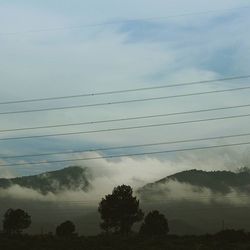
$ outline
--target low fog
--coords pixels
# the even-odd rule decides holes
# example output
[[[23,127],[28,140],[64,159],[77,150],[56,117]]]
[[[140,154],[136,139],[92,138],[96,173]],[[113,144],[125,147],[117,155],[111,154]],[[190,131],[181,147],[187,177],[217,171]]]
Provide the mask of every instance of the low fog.
[[[178,156],[169,158],[170,159],[152,157],[134,158],[128,157],[117,160],[100,159],[82,163],[79,161],[76,165],[87,169],[87,177],[90,182],[90,187],[87,193],[79,189],[80,191],[64,190],[56,194],[50,193],[44,195],[37,191],[27,188],[23,188],[17,185],[14,185],[7,189],[0,189],[0,198],[11,198],[20,200],[22,199],[36,201],[85,201],[95,205],[106,194],[110,193],[115,186],[123,184],[131,185],[135,191],[145,185],[182,171],[194,169],[208,171],[212,171],[223,170],[235,172],[241,168],[248,165],[249,158],[247,152],[239,152],[231,150],[220,150],[215,153],[214,151],[206,152],[178,154]],[[216,199],[212,191],[206,188],[197,190],[197,187],[192,187],[192,185],[175,182],[169,182],[167,186],[165,198],[176,199],[183,199],[188,197],[192,199],[200,199],[200,196],[205,196],[209,200],[212,196]],[[16,174],[11,172],[11,169],[5,168],[0,168],[0,174],[1,178],[13,178]],[[239,200],[238,192],[232,189],[230,197],[235,196],[235,200]],[[92,153],[87,156],[96,157],[102,156],[98,153]],[[54,187],[58,184],[53,183]],[[161,189],[165,187],[158,186]],[[221,200],[220,197],[216,200]]]
[[[99,202],[106,194],[111,193],[113,188],[118,185],[125,184],[132,186],[136,196],[140,199],[143,210],[158,209],[165,213],[172,224],[173,231],[180,233],[198,232],[200,220],[192,221],[194,213],[204,219],[204,215],[212,224],[207,223],[208,227],[205,230],[212,231],[217,230],[218,224],[213,224],[212,222],[221,211],[230,211],[230,223],[239,227],[243,226],[247,228],[250,225],[240,224],[246,220],[232,220],[239,215],[238,210],[233,209],[243,208],[250,204],[250,197],[231,187],[229,192],[225,194],[217,193],[206,187],[203,188],[172,180],[165,183],[158,183],[151,191],[150,196],[144,198],[138,190],[147,184],[155,182],[170,175],[186,170],[196,169],[209,171],[214,170],[220,170],[237,171],[242,167],[248,165],[248,154],[245,152],[240,152],[228,150],[221,150],[216,153],[212,152],[187,153],[166,159],[149,157],[135,158],[128,157],[117,160],[113,160],[101,159],[83,163],[79,161],[76,165],[87,169],[90,185],[87,191],[66,189],[56,193],[49,192],[43,195],[40,191],[14,185],[6,189],[0,189],[0,195],[1,203],[0,205],[1,217],[8,207],[25,209],[32,215],[33,221],[33,225],[30,232],[38,232],[42,228],[46,231],[53,231],[57,224],[67,219],[73,220],[76,224],[79,231],[88,234],[95,234],[99,229],[99,217],[97,211],[97,207]],[[2,177],[12,177],[15,175],[8,169],[1,169],[0,173]],[[90,156],[100,156],[100,153],[91,153]],[[194,230],[187,229],[191,224]],[[198,208],[199,213],[195,212]]]

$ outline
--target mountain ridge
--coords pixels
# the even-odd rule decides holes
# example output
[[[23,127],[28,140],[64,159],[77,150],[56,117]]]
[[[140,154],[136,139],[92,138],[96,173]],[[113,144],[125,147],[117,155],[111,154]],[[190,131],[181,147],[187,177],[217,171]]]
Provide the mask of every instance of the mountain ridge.
[[[181,184],[187,184],[195,187],[199,189],[206,188],[210,190],[214,193],[227,194],[231,192],[232,188],[240,192],[244,192],[249,193],[250,191],[250,173],[247,171],[240,172],[222,171],[206,171],[193,169],[191,170],[186,170],[163,178],[155,182],[149,183],[138,189],[138,193],[143,194],[144,192],[144,195],[151,190],[157,191],[157,187],[161,187],[165,185],[167,189],[167,187],[170,182],[177,182]]]
[[[62,169],[43,173],[36,175],[27,176],[12,178],[0,178],[0,188],[5,189],[9,188],[14,185],[17,185],[21,187],[35,190],[43,194],[46,194],[50,192],[56,193],[67,190],[71,190],[75,191],[79,190],[86,191],[90,188],[90,176],[87,168],[76,166],[71,166]]]

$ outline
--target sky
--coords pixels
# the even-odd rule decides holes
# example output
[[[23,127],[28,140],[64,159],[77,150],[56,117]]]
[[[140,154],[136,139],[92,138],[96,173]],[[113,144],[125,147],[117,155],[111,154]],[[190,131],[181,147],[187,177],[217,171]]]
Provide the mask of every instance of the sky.
[[[249,74],[250,58],[250,36],[248,30],[250,18],[250,6],[248,1],[233,1],[229,0],[213,1],[174,1],[164,0],[98,1],[94,0],[50,1],[0,1],[0,101],[4,101],[73,95],[106,91],[129,89],[216,79]],[[29,165],[29,162],[82,158],[94,155],[103,156],[107,155],[169,150],[250,141],[250,136],[238,138],[135,149],[101,151],[84,154],[49,156],[8,160],[4,156],[90,149],[94,148],[113,147],[228,135],[250,132],[248,127],[249,117],[243,118],[120,131],[104,132],[69,136],[16,140],[0,140],[0,160],[2,164],[24,163],[20,166],[0,167],[0,177],[34,174],[75,164],[90,166],[111,165],[113,169],[117,168],[116,180],[138,179],[150,181],[181,170],[193,168],[212,169],[236,169],[242,164],[248,164],[248,146],[231,149],[216,149],[204,152],[181,153],[145,156],[141,157],[126,157],[122,159],[51,164]],[[249,90],[230,92],[144,102],[71,109],[56,111],[1,115],[0,130],[18,128],[84,122],[178,112],[249,104]],[[42,102],[0,105],[0,112],[79,105],[166,96],[247,86],[249,79],[230,81],[111,95],[98,96]],[[233,115],[248,114],[248,107],[214,112],[138,120],[29,131],[2,132],[0,138],[94,130],[201,119]],[[145,172],[140,178],[144,165]],[[123,175],[124,179],[117,177]]]

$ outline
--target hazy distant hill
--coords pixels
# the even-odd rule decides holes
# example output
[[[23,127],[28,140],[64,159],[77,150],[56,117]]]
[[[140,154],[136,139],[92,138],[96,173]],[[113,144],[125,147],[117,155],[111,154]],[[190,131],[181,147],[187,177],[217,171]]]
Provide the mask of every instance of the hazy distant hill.
[[[166,215],[171,225],[172,232],[182,234],[199,234],[203,232],[215,232],[221,230],[224,221],[227,228],[250,229],[250,216],[248,212],[250,201],[250,173],[247,171],[236,173],[228,171],[213,171],[209,172],[198,170],[185,171],[166,177],[155,182],[146,185],[137,190],[137,195],[140,199],[141,203],[146,211],[157,209]]]
[[[40,192],[44,194],[49,192],[56,193],[65,190],[87,190],[90,185],[88,178],[87,168],[77,167],[79,166],[73,166],[75,167],[70,167],[55,171],[43,173],[38,175],[21,177],[9,179],[0,178],[0,188],[5,189],[13,185],[18,185],[22,187],[29,188]]]
[[[216,193],[226,194],[231,192],[232,188],[240,192],[250,192],[250,175],[249,171],[247,171],[236,173],[228,171],[214,171],[208,172],[200,170],[189,170],[181,172],[175,174],[164,178],[156,182],[148,184],[138,190],[139,193],[143,195],[150,195],[152,191],[157,192],[158,187],[163,187],[164,185],[167,189],[169,183],[173,181],[183,184],[189,184],[197,188],[197,190],[204,188],[207,188]]]
[[[141,200],[140,205],[145,213],[156,209],[165,214],[169,221],[171,233],[186,234],[199,234],[207,232],[211,233],[221,230],[223,220],[224,227],[250,230],[250,218],[249,209],[250,199],[247,198],[250,191],[250,175],[248,171],[237,173],[225,171],[220,171],[208,172],[195,170],[181,172],[167,177],[153,183],[146,185],[138,190],[136,196]],[[30,232],[40,233],[41,227],[46,232],[55,231],[55,226],[67,219],[72,220],[76,225],[78,231],[87,235],[99,233],[99,225],[100,219],[97,210],[97,204],[94,205],[87,202],[68,202],[59,200],[54,202],[41,200],[19,199],[17,193],[17,198],[13,197],[3,196],[0,203],[0,219],[8,208],[22,208],[29,212],[32,217],[32,225]],[[70,167],[61,170],[45,173],[39,175],[8,179],[0,179],[0,191],[4,193],[3,189],[15,184],[24,187],[36,190],[44,194],[51,192],[56,194],[65,190],[88,191],[91,187],[91,177],[88,168],[74,167]],[[244,192],[243,196],[236,193],[231,197],[232,188],[237,191]],[[203,191],[204,188],[211,190],[209,194]],[[242,204],[240,200],[242,197],[246,199]],[[226,195],[231,198],[227,203]],[[235,202],[231,203],[237,197]]]

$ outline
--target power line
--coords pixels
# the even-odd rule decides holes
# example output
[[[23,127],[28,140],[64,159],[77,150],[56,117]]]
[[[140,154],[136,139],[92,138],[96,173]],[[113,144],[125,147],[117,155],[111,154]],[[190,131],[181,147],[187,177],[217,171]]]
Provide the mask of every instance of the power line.
[[[0,105],[13,104],[24,103],[35,102],[48,101],[66,99],[70,99],[84,97],[89,97],[105,95],[119,94],[133,92],[146,91],[158,89],[169,88],[175,87],[186,86],[202,84],[219,82],[244,79],[250,78],[250,75],[242,75],[240,76],[236,76],[224,78],[215,79],[211,80],[206,80],[189,82],[173,84],[155,86],[151,87],[145,87],[129,89],[119,90],[113,90],[102,92],[89,93],[76,95],[59,96],[55,97],[35,98],[34,99],[14,100],[0,102]]]
[[[98,133],[105,132],[120,131],[137,129],[148,128],[166,126],[178,125],[183,124],[196,123],[203,122],[220,120],[231,119],[239,118],[248,117],[250,116],[250,114],[245,114],[241,115],[227,116],[221,117],[211,118],[192,120],[175,122],[163,123],[152,124],[146,125],[142,125],[126,127],[122,127],[105,129],[96,130],[82,131],[75,132],[61,133],[50,134],[38,135],[25,136],[17,137],[12,137],[0,138],[0,141],[16,140],[40,138],[50,137],[65,136],[73,135],[86,134]]]
[[[164,145],[175,144],[184,143],[195,142],[211,140],[223,139],[250,136],[250,133],[241,133],[243,134],[238,134],[219,136],[213,137],[197,138],[187,139],[183,140],[169,141],[154,143],[143,144],[131,145],[124,146],[112,147],[95,148],[83,150],[65,151],[53,152],[49,153],[31,154],[22,155],[4,156],[0,156],[1,159],[12,159],[28,157],[50,156],[55,155],[59,155],[72,154],[89,152],[104,151],[114,150],[127,149],[133,148],[148,147]]]
[[[185,94],[181,94],[169,96],[165,96],[148,98],[139,99],[135,99],[120,101],[107,102],[90,104],[80,105],[66,106],[62,107],[48,108],[36,109],[26,110],[10,111],[0,112],[0,115],[18,114],[23,113],[30,113],[34,112],[51,111],[59,110],[72,109],[80,108],[93,107],[102,106],[113,105],[129,103],[143,102],[150,101],[161,100],[175,98],[204,95],[208,94],[223,93],[228,92],[245,90],[250,89],[250,86],[244,86],[246,87],[230,88],[232,89],[217,90],[202,92],[189,93]]]
[[[135,22],[146,21],[154,21],[180,17],[191,16],[209,14],[220,12],[224,12],[243,9],[247,9],[250,8],[250,6],[244,6],[240,7],[222,9],[219,9],[211,10],[196,12],[191,12],[180,14],[165,16],[158,17],[138,18],[123,20],[110,21],[91,24],[87,24],[76,26],[67,26],[61,27],[49,28],[33,29],[24,31],[4,32],[0,33],[0,36],[13,35],[24,34],[35,33],[48,32],[66,30],[81,29],[86,28],[90,28],[106,26],[123,24]]]
[[[159,114],[144,116],[127,117],[121,118],[104,120],[92,121],[75,123],[61,124],[43,126],[31,127],[18,128],[8,129],[0,129],[0,133],[3,132],[23,131],[28,130],[46,129],[51,128],[68,127],[72,126],[87,125],[97,124],[113,122],[128,121],[133,120],[148,119],[153,118],[170,116],[181,115],[198,113],[215,111],[232,109],[250,107],[250,104],[242,104],[244,105],[239,105],[233,106],[214,108],[206,109],[194,110],[190,111],[176,112],[163,114]]]
[[[20,163],[6,164],[0,165],[0,167],[22,166],[25,165],[39,165],[43,164],[60,163],[66,162],[85,161],[94,160],[105,159],[109,159],[126,157],[141,156],[149,155],[164,154],[180,152],[193,151],[210,149],[215,148],[220,148],[237,146],[250,145],[250,141],[248,142],[237,143],[227,144],[218,145],[210,146],[198,147],[179,149],[171,150],[147,152],[140,153],[126,154],[114,155],[104,156],[92,157],[73,159],[62,160],[44,161],[38,162]]]

